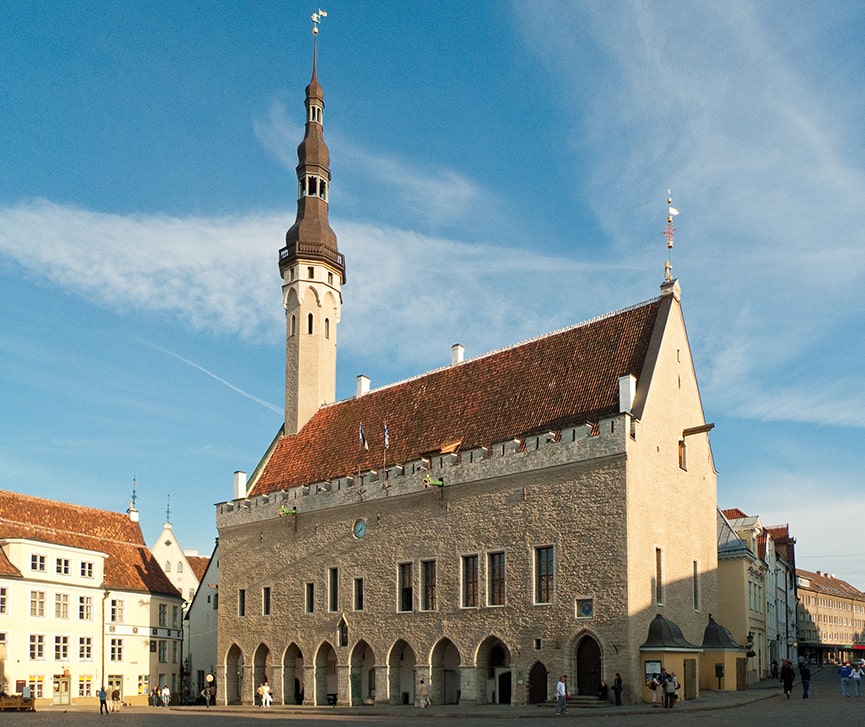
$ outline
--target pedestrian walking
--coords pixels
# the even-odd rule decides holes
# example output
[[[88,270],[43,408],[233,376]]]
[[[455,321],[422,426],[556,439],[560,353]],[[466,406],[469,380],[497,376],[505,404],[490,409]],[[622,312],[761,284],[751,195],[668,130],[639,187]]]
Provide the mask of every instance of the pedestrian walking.
[[[107,696],[104,686],[102,686],[98,691],[97,695],[99,700],[100,706],[100,715],[103,715],[103,709],[105,714],[109,713],[108,705],[106,700]]]
[[[162,688],[161,692],[162,704],[165,707],[169,707],[171,698],[171,693],[170,689],[166,683]]]
[[[811,673],[807,663],[804,662],[799,664],[799,671],[803,694],[803,699],[809,699],[809,692]]]
[[[556,708],[555,712],[556,716],[562,716],[567,714],[567,698],[568,694],[567,685],[567,675],[562,675],[562,676],[556,685]]]
[[[622,687],[623,681],[620,673],[616,672],[614,680],[612,687],[614,695],[614,700],[615,706],[621,706],[621,697]]]
[[[121,696],[119,687],[115,687],[112,691],[111,696],[111,711],[120,713]]]
[[[783,692],[789,700],[791,694],[795,677],[795,673],[789,660],[783,658],[780,674],[780,680],[783,685]]]
[[[861,667],[857,664],[851,668],[850,680],[853,686],[853,690],[856,697],[860,697],[861,693],[861,684],[862,680],[865,675]]]
[[[844,662],[839,670],[842,696],[849,697],[852,668],[848,662]]]

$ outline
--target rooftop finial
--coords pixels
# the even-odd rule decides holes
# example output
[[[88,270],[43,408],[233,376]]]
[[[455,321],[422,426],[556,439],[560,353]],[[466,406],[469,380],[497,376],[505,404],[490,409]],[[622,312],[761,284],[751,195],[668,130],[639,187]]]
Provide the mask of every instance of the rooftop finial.
[[[318,11],[313,13],[311,17],[313,24],[312,32],[315,37],[318,33],[319,32],[318,28],[321,18],[327,17],[327,12],[319,8]]]
[[[666,244],[668,251],[668,259],[665,264],[665,282],[672,282],[672,249],[674,246],[674,236],[676,229],[673,225],[673,218],[679,214],[678,210],[672,206],[672,199],[670,189],[668,189],[667,202],[668,208],[668,212],[665,229],[662,233],[667,240]]]
[[[167,495],[166,516],[166,523],[170,523],[170,494]]]

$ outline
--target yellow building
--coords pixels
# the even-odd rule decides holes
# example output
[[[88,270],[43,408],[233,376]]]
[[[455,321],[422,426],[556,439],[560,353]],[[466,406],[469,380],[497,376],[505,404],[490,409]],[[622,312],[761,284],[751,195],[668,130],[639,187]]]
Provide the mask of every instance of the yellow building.
[[[822,571],[813,572],[797,569],[796,573],[799,596],[798,623],[798,637],[800,652],[805,658],[818,663],[841,663],[865,657],[865,594],[846,582]]]

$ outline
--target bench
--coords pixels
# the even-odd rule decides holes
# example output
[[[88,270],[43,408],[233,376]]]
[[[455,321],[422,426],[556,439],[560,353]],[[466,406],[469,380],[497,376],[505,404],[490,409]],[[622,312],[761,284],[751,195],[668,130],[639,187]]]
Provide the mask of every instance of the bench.
[[[0,697],[0,711],[35,711],[35,701],[33,698],[25,700],[23,696],[17,695],[9,696]]]

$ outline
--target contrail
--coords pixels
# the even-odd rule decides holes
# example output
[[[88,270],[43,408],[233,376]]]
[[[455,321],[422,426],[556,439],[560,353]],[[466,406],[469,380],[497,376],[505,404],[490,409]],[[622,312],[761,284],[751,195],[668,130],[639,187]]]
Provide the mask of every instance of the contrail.
[[[200,365],[180,355],[151,342],[142,340],[144,344],[184,363],[191,367],[200,371],[248,399],[268,409],[281,415],[285,414],[283,409],[278,407],[247,392],[229,382]]]

